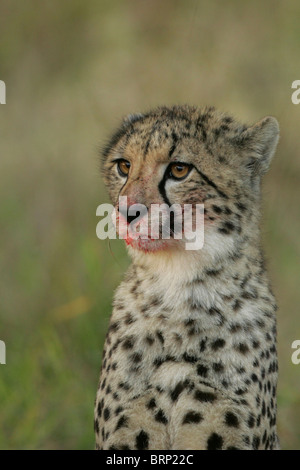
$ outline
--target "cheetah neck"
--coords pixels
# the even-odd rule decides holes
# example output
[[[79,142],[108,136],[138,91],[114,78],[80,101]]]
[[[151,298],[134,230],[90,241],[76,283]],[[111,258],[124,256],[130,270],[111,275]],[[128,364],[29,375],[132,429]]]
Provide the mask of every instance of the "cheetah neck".
[[[254,301],[259,297],[269,298],[270,294],[264,268],[262,255],[257,244],[248,244],[243,250],[219,259],[211,259],[207,256],[202,256],[197,253],[180,252],[171,255],[167,253],[158,256],[146,255],[133,256],[133,263],[130,271],[138,286],[134,292],[132,301],[138,304],[140,309],[148,305],[147,315],[160,315],[162,311],[172,312],[171,317],[174,321],[190,318],[199,318],[201,310],[210,311],[221,311],[232,317],[238,316],[239,309],[245,317],[251,317],[257,306],[253,306]]]

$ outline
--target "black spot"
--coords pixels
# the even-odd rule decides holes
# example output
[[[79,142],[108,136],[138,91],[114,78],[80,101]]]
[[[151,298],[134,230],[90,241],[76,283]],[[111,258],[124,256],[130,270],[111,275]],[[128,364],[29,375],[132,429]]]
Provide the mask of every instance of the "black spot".
[[[243,212],[247,210],[247,208],[245,204],[238,202],[234,204],[236,205],[236,207],[241,211]]]
[[[257,450],[258,449],[260,444],[260,440],[258,436],[255,436],[253,439],[253,449]]]
[[[230,427],[235,427],[236,429],[239,425],[239,421],[236,415],[235,414],[231,412],[227,412],[225,415],[225,421],[226,425]]]
[[[223,347],[224,347],[225,343],[225,340],[220,338],[218,339],[214,341],[213,340],[212,346],[211,344],[213,350],[215,351]]]
[[[127,313],[125,317],[125,324],[128,325],[134,323],[136,321],[130,313]]]
[[[246,394],[246,390],[242,389],[237,389],[235,392],[235,394],[240,396],[244,394],[245,392]]]
[[[197,334],[197,329],[194,327],[193,327],[188,330],[188,334],[189,336],[193,336],[193,335]]]
[[[136,437],[136,448],[139,450],[147,450],[149,445],[149,438],[148,434],[144,431],[142,430]]]
[[[267,431],[265,431],[262,439],[262,443],[265,444],[267,439]]]
[[[186,362],[191,363],[195,363],[197,361],[197,357],[192,355],[189,355],[189,354],[185,352],[183,355],[183,360]]]
[[[128,423],[128,418],[124,415],[120,417],[117,423],[115,430],[116,431],[123,427],[127,427]]]
[[[208,367],[205,366],[201,364],[198,364],[197,367],[197,374],[205,378],[207,377]]]
[[[124,341],[122,347],[122,348],[126,350],[131,349],[133,348],[134,344],[134,337],[127,337]]]
[[[232,211],[229,207],[225,206],[224,211],[227,215],[231,215],[232,213]]]
[[[236,347],[235,346],[236,350],[243,354],[247,354],[249,351],[249,346],[244,343],[239,343]]]
[[[119,322],[113,322],[115,323],[111,323],[109,327],[109,331],[117,331],[119,328]]]
[[[108,421],[110,417],[110,410],[107,406],[104,410],[103,415],[105,421]]]
[[[188,381],[184,381],[186,382],[179,382],[175,387],[170,394],[172,401],[176,401],[177,400],[179,396],[186,387],[188,385]]]
[[[212,205],[212,208],[215,213],[219,214],[223,212],[222,209],[223,208],[218,207],[220,206]]]
[[[224,365],[220,362],[216,363],[213,363],[213,370],[216,372],[223,372],[224,370]]]
[[[195,322],[195,319],[191,318],[190,318],[186,320],[185,319],[184,324],[186,326],[194,326]]]
[[[229,448],[228,446],[226,450],[240,450],[240,449],[234,446],[229,446]]]
[[[236,311],[240,309],[242,305],[242,304],[238,299],[236,300],[235,301],[233,305],[233,310]]]
[[[156,407],[157,406],[156,403],[155,399],[153,397],[147,404],[147,408],[150,409],[152,409]]]
[[[209,276],[213,276],[212,277],[218,276],[221,273],[223,269],[216,270],[212,269],[208,269],[204,272]]]
[[[156,334],[159,340],[163,345],[164,343],[164,338],[161,331],[156,331]]]
[[[233,231],[235,228],[234,224],[233,224],[230,222],[225,222],[223,226],[225,229],[229,231]]]
[[[221,228],[218,228],[218,231],[223,234],[228,235],[230,234],[230,232],[227,228],[223,227],[219,227]]]
[[[152,297],[150,300],[150,304],[152,308],[152,306],[156,307],[154,306],[159,306],[161,304],[161,300],[157,297],[153,296],[155,297]]]
[[[192,411],[191,411],[187,413],[186,414],[183,419],[182,424],[189,424],[194,423],[196,424],[202,421],[203,419],[202,415],[199,413]]]
[[[118,406],[115,411],[115,415],[117,415],[121,412],[123,411],[123,407],[122,406]]]
[[[154,338],[152,336],[148,335],[147,335],[145,339],[148,344],[151,345],[154,343]]]
[[[129,384],[125,382],[120,382],[118,385],[120,388],[125,390],[126,391],[130,390],[130,388],[131,388]]]
[[[248,420],[248,422],[247,423],[249,428],[253,428],[255,424],[255,417],[251,414],[250,413]]]
[[[168,421],[162,409],[159,409],[155,416],[155,420],[158,422],[162,423],[163,424],[167,424],[168,422]]]
[[[259,427],[261,423],[261,415],[258,415],[256,422],[256,426]]]
[[[158,369],[165,361],[165,359],[161,357],[158,357],[154,360],[153,365],[156,366]]]
[[[257,291],[253,289],[252,291],[244,291],[241,295],[242,298],[247,299],[257,299],[258,295]],[[262,323],[259,320],[256,322]]]
[[[207,402],[212,403],[216,398],[215,394],[209,392],[205,392],[198,390],[196,390],[194,396],[195,399],[201,402]]]
[[[104,390],[104,389],[106,385],[106,379],[105,377],[102,383],[100,388],[102,389],[100,390]]]
[[[101,417],[102,413],[103,404],[102,403],[102,399],[98,404],[97,409],[97,413],[98,417]]]
[[[130,357],[131,360],[135,363],[139,363],[142,359],[142,355],[143,354],[139,353],[135,352],[137,353],[132,354]]]
[[[222,448],[223,442],[223,438],[219,435],[215,433],[212,433],[208,439],[207,442],[207,450],[221,450]]]
[[[97,434],[99,434],[99,423],[97,419],[95,419],[94,422],[94,429]]]

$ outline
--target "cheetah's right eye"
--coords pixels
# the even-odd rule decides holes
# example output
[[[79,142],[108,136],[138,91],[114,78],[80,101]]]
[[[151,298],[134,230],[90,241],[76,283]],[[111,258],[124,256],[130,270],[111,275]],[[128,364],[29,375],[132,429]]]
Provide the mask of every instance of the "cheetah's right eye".
[[[120,175],[120,176],[124,177],[128,176],[131,164],[127,160],[121,159],[117,161],[117,168]]]

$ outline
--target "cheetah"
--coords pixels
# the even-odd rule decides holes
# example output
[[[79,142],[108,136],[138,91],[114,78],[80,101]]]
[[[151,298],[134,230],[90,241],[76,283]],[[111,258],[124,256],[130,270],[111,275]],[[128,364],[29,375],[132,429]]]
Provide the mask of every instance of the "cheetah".
[[[103,351],[102,367],[95,404],[96,450],[233,450],[280,449],[276,428],[276,393],[278,368],[276,346],[276,304],[267,274],[260,239],[260,221],[261,178],[267,171],[279,139],[279,127],[276,118],[268,116],[253,125],[242,125],[229,115],[207,106],[202,108],[181,105],[170,107],[160,107],[145,113],[127,116],[103,150],[103,177],[113,204],[126,223],[133,222],[128,212],[121,213],[118,204],[119,196],[127,196],[129,204],[140,203],[148,207],[152,204],[204,204],[204,244],[201,250],[186,251],[183,239],[131,239],[125,239],[132,262],[114,297],[113,309]]]

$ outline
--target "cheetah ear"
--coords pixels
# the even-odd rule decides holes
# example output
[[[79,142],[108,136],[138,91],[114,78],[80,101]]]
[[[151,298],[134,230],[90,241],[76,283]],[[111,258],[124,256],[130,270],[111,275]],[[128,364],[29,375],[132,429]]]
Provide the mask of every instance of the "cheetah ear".
[[[246,167],[249,172],[250,172],[252,177],[260,176],[266,173],[276,149],[279,138],[279,125],[276,119],[271,116],[267,116],[251,127],[242,132],[239,137],[239,145],[244,146]]]
[[[131,114],[127,115],[124,119],[124,124],[126,125],[135,123],[137,121],[141,120],[144,116],[143,114],[139,113],[134,113],[136,114]]]

